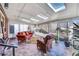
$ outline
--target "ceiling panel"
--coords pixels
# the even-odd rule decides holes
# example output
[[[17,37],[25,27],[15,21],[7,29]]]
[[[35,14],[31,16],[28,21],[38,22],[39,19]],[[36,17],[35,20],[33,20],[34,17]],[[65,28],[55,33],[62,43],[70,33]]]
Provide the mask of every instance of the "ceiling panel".
[[[32,3],[30,4],[26,4],[26,5],[23,10],[23,12],[31,15],[35,16],[39,14],[44,14],[42,15],[50,16],[50,13],[48,12],[49,10],[43,8],[47,7],[45,6],[41,3],[37,4]],[[42,4],[42,8],[41,6]],[[52,12],[51,11],[51,13],[52,13]]]
[[[28,19],[33,18],[34,18],[41,21],[41,20],[44,21],[45,21],[45,20],[37,16],[37,15],[41,15],[40,14],[48,17],[51,16],[49,12],[49,10],[50,10],[52,9],[47,9],[47,10],[43,8],[47,6],[45,3],[45,5],[40,3],[39,4],[35,4],[31,3],[33,4],[25,4],[24,10],[23,8],[21,14],[20,12],[20,17],[23,17]],[[41,7],[41,5],[42,5],[42,6]],[[51,13],[52,13],[52,12],[51,11]]]
[[[61,18],[66,18],[73,17],[77,16],[77,4],[73,3],[75,4],[66,4],[66,10],[59,13],[58,12],[58,17]]]
[[[26,4],[26,5],[23,10],[22,12],[33,15],[34,16],[35,14],[35,16],[40,13],[41,13],[41,11],[37,5],[38,4],[32,4],[34,3],[30,4]]]
[[[69,3],[71,4],[68,3],[66,4],[64,5],[66,5],[66,9],[62,11],[57,13],[53,13],[52,15],[53,16],[49,18],[51,19],[43,22],[45,22],[55,20],[59,20],[67,18],[77,17],[78,15],[78,4],[76,3],[72,4],[74,3]],[[42,21],[41,23],[43,23]]]
[[[39,22],[30,22],[33,23],[38,23],[36,24],[41,23],[54,20],[60,19],[60,20],[64,18],[66,18],[75,17],[79,15],[79,13],[78,15],[79,12],[78,12],[79,8],[78,9],[79,4],[75,3],[74,4],[70,3],[69,5],[69,3],[65,4],[66,8],[66,9],[60,12],[55,13],[46,3],[25,3],[27,4],[21,3],[10,3],[9,6],[9,8],[7,9],[4,8],[4,4],[2,4],[3,7],[10,21],[11,19],[15,20],[19,20],[21,18],[27,18],[25,19],[30,20],[30,18],[34,18],[40,20]],[[37,15],[38,15],[41,14],[48,17],[49,18],[45,20],[40,18],[41,17],[37,17]],[[41,22],[41,20],[42,20],[42,21]]]
[[[46,4],[48,3],[41,3],[43,4],[38,4],[40,7],[41,8],[49,15],[47,16],[52,16],[52,14],[56,13]]]
[[[77,14],[79,17],[79,2],[77,5],[77,11],[78,9]]]
[[[3,7],[9,19],[16,19],[19,14],[19,13],[23,7],[24,5],[25,4],[20,4],[14,3],[16,4],[12,3],[9,3],[9,7],[7,8],[8,9],[4,8],[4,4],[2,4]]]

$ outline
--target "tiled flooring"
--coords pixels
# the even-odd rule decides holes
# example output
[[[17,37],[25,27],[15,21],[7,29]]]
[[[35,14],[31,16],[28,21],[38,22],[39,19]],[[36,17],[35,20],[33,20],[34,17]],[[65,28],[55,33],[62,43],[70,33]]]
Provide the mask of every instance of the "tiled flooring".
[[[37,49],[36,44],[31,43],[33,44],[31,44],[26,42],[22,43],[20,43],[18,44],[18,48],[15,49],[15,55],[18,56],[41,56],[41,54]],[[8,49],[7,51],[6,49],[6,55],[11,56],[12,56],[12,49]],[[17,44],[17,41],[15,40],[11,40],[9,44]]]
[[[36,44],[21,44],[16,50],[16,55],[19,56],[40,56],[42,54],[39,53],[37,49]]]
[[[18,49],[17,47],[15,51],[16,56],[41,56],[41,54],[37,49],[36,44],[29,44],[25,43],[21,43],[18,45]],[[76,50],[71,47],[66,49],[67,56],[72,56],[72,53]],[[6,55],[11,56],[12,56],[12,49],[8,49],[7,51],[6,49]]]
[[[41,56],[41,54],[37,49],[36,44],[23,44],[25,43],[21,44],[17,47],[19,48],[16,48],[16,52],[15,50],[16,56]],[[69,49],[68,47],[66,51],[67,55],[68,56],[72,56],[72,54],[75,50],[71,47]],[[10,48],[10,50],[6,52],[8,52],[7,55],[12,55],[12,50]]]
[[[19,47],[15,49],[15,55],[18,56],[41,56],[40,52],[38,52],[38,51],[35,44],[22,44],[18,46]],[[6,55],[11,56],[12,56],[12,49],[8,49],[7,51],[6,49]]]

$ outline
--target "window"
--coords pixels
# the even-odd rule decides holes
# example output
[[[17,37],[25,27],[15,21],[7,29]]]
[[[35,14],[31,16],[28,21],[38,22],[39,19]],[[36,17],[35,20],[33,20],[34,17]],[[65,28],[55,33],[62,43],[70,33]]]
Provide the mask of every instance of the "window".
[[[14,24],[14,29],[16,35],[19,31],[19,24]]]
[[[9,33],[12,34],[17,34],[19,31],[19,24],[11,24],[9,28]]]
[[[24,24],[20,24],[20,32],[24,31],[28,31],[28,25]]]
[[[13,34],[14,34],[14,25],[10,25],[10,33]]]
[[[24,24],[11,24],[10,27],[9,31],[11,35],[12,34],[17,34],[18,32],[27,31],[28,31],[28,25]]]
[[[65,9],[65,7],[64,3],[48,3],[48,6],[56,12],[58,12]]]

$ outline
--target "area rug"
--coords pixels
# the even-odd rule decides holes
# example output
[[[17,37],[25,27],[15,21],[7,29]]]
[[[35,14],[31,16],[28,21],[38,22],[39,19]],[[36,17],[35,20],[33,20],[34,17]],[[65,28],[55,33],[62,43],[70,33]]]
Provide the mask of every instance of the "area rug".
[[[37,38],[36,37],[32,37],[31,40],[26,40],[26,43],[29,44],[36,44],[37,42]]]

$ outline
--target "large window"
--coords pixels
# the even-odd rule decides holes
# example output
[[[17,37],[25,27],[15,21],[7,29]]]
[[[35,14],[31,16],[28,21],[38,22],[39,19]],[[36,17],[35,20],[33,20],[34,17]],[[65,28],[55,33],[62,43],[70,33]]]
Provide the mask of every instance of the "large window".
[[[14,24],[14,29],[16,35],[19,31],[19,24]]]
[[[19,31],[19,24],[10,24],[9,31],[10,34],[17,34]]]
[[[23,31],[28,31],[28,25],[22,24],[20,24],[20,32]]]
[[[11,35],[12,34],[17,34],[18,32],[27,31],[28,31],[28,25],[24,24],[11,24],[10,27],[9,31]]]

